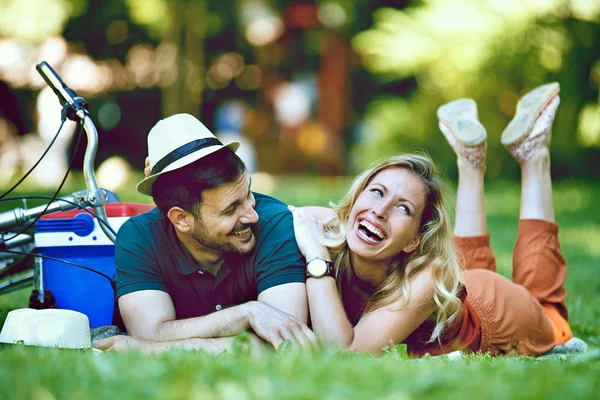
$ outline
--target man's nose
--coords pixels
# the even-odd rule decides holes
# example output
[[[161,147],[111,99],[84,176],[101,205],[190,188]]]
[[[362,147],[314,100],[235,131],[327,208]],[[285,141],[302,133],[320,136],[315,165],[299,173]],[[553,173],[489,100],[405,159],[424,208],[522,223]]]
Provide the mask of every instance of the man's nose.
[[[250,203],[246,203],[245,207],[242,216],[239,221],[245,224],[254,224],[258,222],[259,217],[257,213]]]

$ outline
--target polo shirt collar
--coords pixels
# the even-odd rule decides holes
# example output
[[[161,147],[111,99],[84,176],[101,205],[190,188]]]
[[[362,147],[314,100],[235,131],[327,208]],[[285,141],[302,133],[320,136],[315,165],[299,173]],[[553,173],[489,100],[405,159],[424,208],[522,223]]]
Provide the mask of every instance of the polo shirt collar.
[[[170,251],[170,254],[178,273],[182,275],[189,275],[193,273],[196,273],[201,269],[196,261],[183,245],[175,233],[175,229],[167,218],[162,218],[162,222],[165,230],[168,243],[165,243]]]

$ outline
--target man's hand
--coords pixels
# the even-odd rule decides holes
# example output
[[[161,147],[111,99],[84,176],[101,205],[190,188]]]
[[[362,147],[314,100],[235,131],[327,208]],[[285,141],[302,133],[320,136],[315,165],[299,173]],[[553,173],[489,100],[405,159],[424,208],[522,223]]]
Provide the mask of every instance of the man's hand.
[[[132,350],[136,350],[143,353],[160,353],[175,349],[192,350],[201,350],[210,354],[220,354],[224,352],[229,352],[236,351],[236,341],[239,344],[240,339],[235,337],[229,337],[205,339],[199,339],[195,338],[183,340],[167,341],[161,342],[141,339],[128,336],[120,335],[104,339],[97,342],[95,347],[102,350],[110,352],[124,352]],[[271,345],[253,334],[247,334],[247,342],[242,344],[241,350],[249,353],[254,357],[259,357],[273,351]]]
[[[146,353],[151,353],[156,350],[155,347],[155,342],[147,340],[134,338],[130,336],[120,335],[100,340],[96,343],[95,347],[102,350],[112,352],[123,352],[131,350],[137,350]]]
[[[253,301],[246,304],[250,314],[249,322],[250,326],[258,336],[270,343],[276,350],[284,340],[290,340],[296,348],[307,349],[312,349],[316,347],[318,343],[315,334],[301,321],[295,317],[265,303],[258,301]]]

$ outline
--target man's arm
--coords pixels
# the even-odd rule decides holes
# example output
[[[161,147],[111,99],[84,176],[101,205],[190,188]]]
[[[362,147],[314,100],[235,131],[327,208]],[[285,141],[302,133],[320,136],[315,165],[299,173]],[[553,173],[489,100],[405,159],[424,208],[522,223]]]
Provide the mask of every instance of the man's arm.
[[[131,350],[137,350],[146,353],[161,353],[172,349],[199,350],[212,354],[219,354],[225,351],[229,351],[233,350],[233,345],[236,339],[235,337],[229,337],[206,339],[192,339],[163,342],[154,341],[119,335],[98,341],[94,347],[102,350],[112,352],[123,352]],[[248,351],[255,356],[259,356],[268,351],[272,351],[272,347],[267,343],[263,341],[255,335],[249,334]]]
[[[268,304],[284,312],[294,316],[304,323],[308,323],[308,318],[307,295],[305,283],[293,282],[268,288],[260,293],[258,296],[258,300]]]
[[[293,315],[302,321],[308,323],[309,314],[307,306],[307,293],[305,283],[294,282],[268,288],[258,295],[258,300],[274,306],[283,311]],[[311,215],[323,221],[331,219],[335,217],[332,209],[323,207],[302,207]]]
[[[119,298],[119,305],[124,322],[130,335],[138,338],[156,341],[171,341],[195,338],[219,338],[233,336],[251,328],[260,337],[271,344],[276,348],[286,339],[303,348],[310,347],[316,344],[316,338],[314,334],[301,320],[274,307],[259,301],[253,301],[226,309],[204,316],[180,320],[176,320],[176,315],[171,298],[166,292],[155,290],[143,290],[124,295]]]
[[[256,281],[258,296],[258,300],[266,303],[294,316],[305,323],[308,321],[308,306],[304,274],[305,268],[305,261],[296,244],[293,231],[293,218],[285,205],[276,200],[266,198],[257,198],[257,212],[261,215],[266,214],[259,234],[260,238],[254,251],[255,255]]]
[[[176,320],[176,314],[172,300],[168,293],[158,290],[141,290],[124,295],[119,298],[119,307],[127,330],[130,335],[138,338],[161,341],[177,340],[192,338],[212,338],[235,335],[249,328],[249,308],[240,306],[233,307],[209,315],[181,320]]]

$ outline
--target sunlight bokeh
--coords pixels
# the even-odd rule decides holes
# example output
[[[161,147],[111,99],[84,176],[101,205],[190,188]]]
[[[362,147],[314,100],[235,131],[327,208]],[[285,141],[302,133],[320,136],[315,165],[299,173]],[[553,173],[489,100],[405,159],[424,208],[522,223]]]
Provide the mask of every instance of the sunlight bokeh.
[[[499,43],[521,37],[524,31],[541,16],[546,16],[561,12],[564,2],[557,0],[540,0],[525,2],[517,0],[476,2],[466,0],[455,1],[430,1],[423,7],[400,10],[385,8],[377,11],[374,17],[375,23],[373,28],[357,35],[353,42],[356,49],[362,56],[366,66],[374,72],[405,76],[423,73],[429,71],[443,74],[434,82],[443,87],[449,85],[463,74],[478,71],[493,53],[495,46]],[[563,44],[554,40],[546,40],[544,45],[551,47]]]
[[[1,0],[0,3],[0,36],[5,37],[13,37],[23,40],[38,41],[44,38],[57,35],[61,33],[70,16],[69,11],[73,9],[67,0],[33,0],[25,1]]]
[[[375,129],[371,133],[373,151],[366,151],[369,157],[386,155],[384,149],[392,147],[401,152],[416,147],[431,147],[431,143],[424,142],[421,138],[440,134],[430,131],[434,125],[436,108],[445,102],[462,97],[470,97],[488,107],[479,113],[483,122],[491,120],[493,126],[506,124],[514,114],[517,100],[533,86],[554,80],[570,68],[568,57],[578,35],[556,21],[569,18],[598,23],[600,19],[600,2],[549,0],[522,1],[518,0],[495,1],[445,0],[430,0],[421,5],[402,9],[382,8],[374,13],[372,26],[354,37],[352,43],[366,68],[382,82],[395,82],[410,78],[416,81],[418,89],[406,103],[391,96],[384,96],[369,103],[365,117]],[[600,146],[600,103],[590,103],[582,108],[578,117],[577,139],[584,148]],[[492,176],[502,172],[502,161],[490,156],[487,172]],[[561,131],[557,142],[570,141],[569,132]],[[501,129],[487,132],[494,143]],[[600,82],[595,73],[593,68],[590,78],[590,82]],[[523,87],[520,81],[531,82],[529,87]],[[497,75],[503,70],[512,75]],[[431,120],[422,121],[424,116],[430,116]],[[403,137],[411,137],[407,143]],[[365,154],[364,149],[356,153]]]

